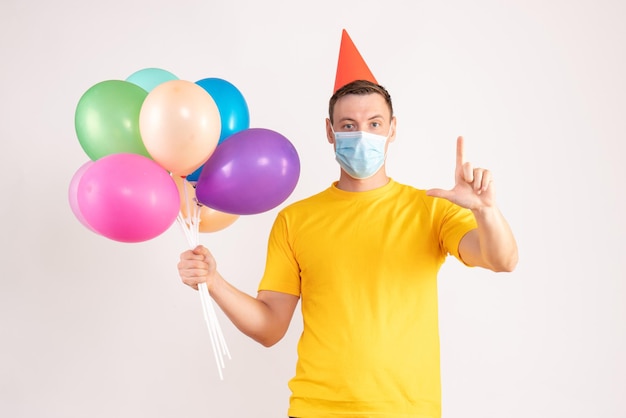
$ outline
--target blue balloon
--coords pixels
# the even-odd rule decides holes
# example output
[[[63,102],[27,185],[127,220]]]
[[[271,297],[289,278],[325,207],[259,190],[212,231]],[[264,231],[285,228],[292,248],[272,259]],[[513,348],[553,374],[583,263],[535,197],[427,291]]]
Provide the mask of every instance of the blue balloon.
[[[214,100],[218,108],[221,121],[221,133],[218,141],[218,145],[231,135],[235,133],[249,128],[250,122],[249,111],[248,106],[242,94],[234,85],[227,81],[219,78],[206,78],[196,82],[196,84],[202,87]]]
[[[167,81],[178,80],[178,77],[168,71],[157,68],[146,68],[137,71],[129,76],[126,81],[137,85],[148,92],[152,91],[157,86]]]
[[[199,178],[203,168],[204,168],[204,163],[203,165],[194,171],[193,173],[189,174],[185,177],[187,181],[192,182],[197,182]]]

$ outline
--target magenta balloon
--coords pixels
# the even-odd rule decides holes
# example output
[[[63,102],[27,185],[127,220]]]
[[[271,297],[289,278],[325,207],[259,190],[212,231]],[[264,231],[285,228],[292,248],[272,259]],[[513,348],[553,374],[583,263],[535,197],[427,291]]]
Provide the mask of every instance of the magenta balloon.
[[[93,161],[89,160],[80,167],[75,173],[72,178],[70,182],[68,193],[68,198],[71,210],[80,223],[87,228],[95,232],[85,219],[82,213],[78,204],[78,185],[82,177],[85,172],[93,163]]]
[[[98,233],[113,240],[123,242],[138,242],[152,239],[167,230],[174,222],[178,214],[180,206],[179,192],[174,181],[168,172],[152,160],[139,154],[119,153],[102,157],[87,168],[78,185],[78,202],[80,210],[88,224]]]
[[[296,149],[289,140],[282,135],[272,130],[260,128],[250,128],[233,134],[220,144],[205,164],[196,184],[196,196],[199,202],[218,211],[241,215],[262,213],[279,205],[292,193],[298,181],[300,172],[300,162]]]

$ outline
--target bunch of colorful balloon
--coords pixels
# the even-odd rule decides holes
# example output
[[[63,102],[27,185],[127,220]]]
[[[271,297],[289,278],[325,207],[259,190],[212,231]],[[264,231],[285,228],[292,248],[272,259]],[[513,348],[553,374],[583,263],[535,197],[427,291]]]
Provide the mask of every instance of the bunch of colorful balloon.
[[[278,132],[262,128],[250,128],[248,105],[241,93],[231,82],[218,78],[207,78],[194,82],[181,80],[168,71],[156,68],[145,68],[132,74],[125,80],[108,80],[95,84],[82,95],[75,111],[75,129],[80,144],[90,159],[77,170],[70,182],[69,193],[70,206],[77,219],[90,230],[112,240],[123,242],[139,242],[151,239],[163,233],[176,221],[182,226],[190,246],[198,245],[198,232],[214,232],[225,228],[235,222],[239,216],[264,212],[281,204],[294,190],[300,174],[299,157],[292,143]],[[200,293],[218,365],[217,348],[227,353],[205,288]]]
[[[81,146],[91,160],[78,169],[71,181],[69,199],[72,210],[79,221],[94,232],[111,239],[123,242],[139,242],[154,238],[169,228],[181,211],[188,217],[187,205],[180,196],[191,195],[200,206],[200,232],[215,232],[231,224],[238,216],[260,213],[276,207],[291,194],[299,178],[300,168],[298,154],[289,140],[277,132],[267,129],[250,127],[248,106],[241,92],[231,82],[218,78],[208,78],[193,82],[181,80],[167,70],[147,68],[135,72],[125,80],[109,80],[98,83],[87,90],[79,100],[75,115],[76,133]]]

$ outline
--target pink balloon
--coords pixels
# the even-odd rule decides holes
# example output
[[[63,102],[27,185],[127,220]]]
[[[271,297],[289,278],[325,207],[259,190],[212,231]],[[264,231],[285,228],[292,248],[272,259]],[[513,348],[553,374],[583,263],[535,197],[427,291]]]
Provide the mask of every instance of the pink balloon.
[[[87,223],[98,233],[113,240],[124,242],[137,242],[149,240],[166,231],[174,222],[179,212],[180,202],[178,190],[174,181],[166,170],[150,159],[138,154],[120,153],[102,157],[86,169],[78,185],[77,195],[78,205]]]
[[[83,175],[88,168],[92,165],[93,161],[89,160],[80,167],[75,173],[72,178],[70,182],[68,193],[68,198],[71,210],[75,216],[79,221],[82,225],[95,232],[85,219],[83,215],[80,210],[78,203],[78,185]]]
[[[219,111],[217,105],[211,96],[203,88],[196,84],[185,80],[171,80],[158,85],[148,94],[141,107],[139,122],[140,131],[143,143],[153,159],[167,170],[176,175],[186,175],[193,172],[203,164],[210,156],[217,146],[221,131],[221,123]]]

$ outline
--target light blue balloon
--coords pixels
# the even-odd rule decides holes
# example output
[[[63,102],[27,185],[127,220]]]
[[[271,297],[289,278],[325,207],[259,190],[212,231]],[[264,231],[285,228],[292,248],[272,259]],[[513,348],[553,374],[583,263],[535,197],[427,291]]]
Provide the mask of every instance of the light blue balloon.
[[[202,87],[213,99],[218,107],[221,123],[221,131],[218,145],[231,135],[235,133],[249,128],[250,123],[250,119],[248,106],[241,92],[232,84],[224,79],[216,78],[206,78],[196,82],[196,84]]]
[[[168,71],[157,68],[146,68],[137,71],[129,76],[126,80],[127,81],[136,85],[149,92],[153,90],[157,86],[167,81],[178,80],[178,77]]]

